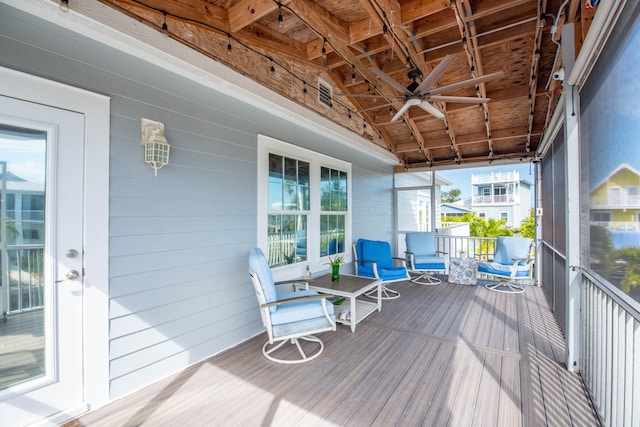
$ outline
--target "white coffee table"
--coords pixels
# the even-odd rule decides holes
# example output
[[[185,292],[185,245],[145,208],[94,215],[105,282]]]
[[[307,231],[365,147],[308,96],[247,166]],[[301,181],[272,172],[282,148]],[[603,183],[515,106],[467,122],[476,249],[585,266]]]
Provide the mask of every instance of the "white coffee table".
[[[331,273],[311,279],[313,281],[297,283],[296,287],[311,289],[315,290],[321,293],[330,294],[336,296],[343,297],[350,301],[345,301],[340,305],[334,305],[334,309],[336,322],[341,324],[350,325],[352,332],[355,332],[356,325],[373,312],[381,310],[381,280],[349,275],[340,274],[340,280],[335,282],[331,281]],[[374,289],[377,288],[377,302],[368,301],[356,298],[364,293]],[[350,314],[350,319],[340,319],[340,315],[344,310],[349,310]]]

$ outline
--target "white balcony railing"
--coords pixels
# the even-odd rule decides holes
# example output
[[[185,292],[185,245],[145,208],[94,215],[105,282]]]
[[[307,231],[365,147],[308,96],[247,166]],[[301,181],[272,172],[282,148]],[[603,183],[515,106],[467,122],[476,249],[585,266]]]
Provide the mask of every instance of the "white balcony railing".
[[[503,195],[480,195],[472,197],[472,204],[495,204],[516,203],[518,198],[513,194],[505,194]]]
[[[499,183],[519,181],[519,174],[516,170],[512,172],[495,172],[490,174],[472,175],[471,179],[473,184]]]
[[[4,298],[0,298],[0,302],[3,302],[1,309],[3,315],[21,312],[43,307],[44,268],[43,263],[44,245],[21,245],[1,247],[2,260],[0,264],[2,272],[0,276],[0,283]]]
[[[591,225],[599,226],[611,231],[640,231],[640,222],[632,221],[591,221]]]
[[[626,208],[640,208],[640,195],[626,195],[622,196],[590,196],[590,203],[592,208],[597,207],[605,207]]]
[[[605,426],[640,426],[640,313],[632,307],[619,295],[620,291],[602,284],[595,278],[583,272],[582,286],[581,321],[582,360],[581,373],[601,420]]]

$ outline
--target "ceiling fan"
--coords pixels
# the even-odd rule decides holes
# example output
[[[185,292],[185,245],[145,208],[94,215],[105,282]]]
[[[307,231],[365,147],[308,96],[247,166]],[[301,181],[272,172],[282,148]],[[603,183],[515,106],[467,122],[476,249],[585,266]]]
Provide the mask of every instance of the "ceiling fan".
[[[402,106],[390,121],[393,122],[397,120],[412,106],[418,106],[439,119],[444,118],[444,114],[429,102],[444,102],[467,103],[475,104],[488,102],[491,98],[479,97],[445,96],[439,94],[460,88],[493,80],[505,76],[502,71],[435,88],[430,89],[456,58],[452,55],[448,55],[418,84],[421,73],[417,68],[410,69],[407,75],[412,80],[407,89],[377,67],[369,67],[370,71],[393,87],[405,94],[396,96],[361,94],[340,94],[349,97],[376,98],[397,98],[401,100],[364,109],[357,112],[362,112],[381,108],[404,102]]]

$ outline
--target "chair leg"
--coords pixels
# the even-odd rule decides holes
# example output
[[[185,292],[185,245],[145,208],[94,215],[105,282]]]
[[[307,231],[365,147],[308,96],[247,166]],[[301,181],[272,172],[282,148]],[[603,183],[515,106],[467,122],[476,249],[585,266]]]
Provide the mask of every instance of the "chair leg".
[[[440,284],[441,280],[432,275],[425,271],[423,271],[417,276],[409,280],[413,283],[420,285],[430,286]]]
[[[318,338],[311,335],[296,338],[292,338],[288,340],[284,340],[267,350],[270,344],[268,341],[263,345],[263,353],[266,358],[274,362],[284,364],[297,364],[307,362],[312,360],[319,356],[323,352],[324,346],[323,342]],[[287,343],[289,343],[296,346],[301,358],[297,359],[281,359],[272,354]],[[300,343],[300,340],[312,342],[319,344],[319,349],[309,356],[307,356]]]
[[[485,285],[486,289],[498,292],[504,293],[508,293],[517,294],[526,292],[523,287],[507,280],[502,280],[497,283],[494,283]]]
[[[387,300],[396,299],[400,297],[400,293],[395,290],[390,288],[383,284],[381,291],[381,300]],[[364,293],[365,296],[373,299],[377,299],[377,289]]]

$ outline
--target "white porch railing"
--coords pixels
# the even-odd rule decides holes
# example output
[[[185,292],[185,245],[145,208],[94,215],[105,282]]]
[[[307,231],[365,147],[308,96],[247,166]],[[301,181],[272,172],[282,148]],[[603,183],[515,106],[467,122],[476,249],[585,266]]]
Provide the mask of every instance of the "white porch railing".
[[[43,261],[44,245],[31,245],[1,246],[1,259],[0,269],[2,273],[0,276],[2,293],[0,297],[0,308],[2,315],[11,314],[43,307],[44,303],[43,298],[44,272]]]
[[[621,298],[617,289],[609,288],[587,273],[583,273],[582,286],[582,362],[582,376],[602,421],[607,426],[640,426],[640,313]]]
[[[471,257],[480,260],[492,260],[495,252],[495,237],[478,237],[466,236],[444,235],[436,235],[436,246],[437,250],[445,253],[445,260],[454,257],[460,258]]]
[[[302,235],[296,232],[287,233],[268,236],[268,253],[267,255],[269,264],[273,267],[290,264],[296,262],[305,261],[307,258],[307,244],[306,233]],[[344,242],[344,233],[321,233],[320,240],[320,247],[324,249],[320,256],[332,255],[338,248],[338,242]]]

